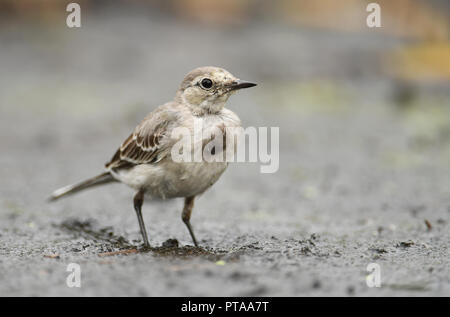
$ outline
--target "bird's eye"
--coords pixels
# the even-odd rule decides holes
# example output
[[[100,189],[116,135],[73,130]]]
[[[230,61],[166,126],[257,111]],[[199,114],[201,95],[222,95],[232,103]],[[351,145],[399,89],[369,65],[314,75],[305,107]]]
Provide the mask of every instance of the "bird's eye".
[[[200,83],[201,87],[205,89],[210,89],[213,85],[213,84],[212,80],[208,79],[209,78],[204,78]]]

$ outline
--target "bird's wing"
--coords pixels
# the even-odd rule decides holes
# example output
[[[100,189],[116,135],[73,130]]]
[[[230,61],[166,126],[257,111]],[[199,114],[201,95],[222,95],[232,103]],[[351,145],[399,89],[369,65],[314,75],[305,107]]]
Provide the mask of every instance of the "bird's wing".
[[[172,111],[156,111],[147,116],[136,128],[134,132],[125,140],[116,152],[110,162],[105,165],[107,169],[118,169],[131,167],[135,165],[155,163],[159,161],[167,155],[168,151],[166,151],[170,144],[170,128],[177,118],[176,112]]]

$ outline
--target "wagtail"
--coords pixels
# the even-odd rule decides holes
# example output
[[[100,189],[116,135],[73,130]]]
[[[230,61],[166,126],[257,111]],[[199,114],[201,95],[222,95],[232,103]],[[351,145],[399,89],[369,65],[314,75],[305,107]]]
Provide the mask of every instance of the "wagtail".
[[[188,229],[194,244],[198,246],[190,221],[195,197],[203,193],[216,182],[227,167],[227,161],[213,162],[202,160],[193,162],[175,161],[172,157],[172,147],[180,140],[171,133],[176,129],[184,128],[195,141],[194,131],[195,125],[200,122],[203,130],[219,130],[223,132],[228,128],[241,127],[240,119],[236,114],[225,107],[228,98],[235,92],[240,89],[256,86],[256,84],[240,80],[224,69],[216,67],[200,67],[188,73],[182,82],[173,100],[160,106],[146,116],[133,132],[122,144],[109,162],[105,166],[105,171],[101,174],[77,184],[66,186],[53,192],[49,200],[56,200],[64,196],[75,193],[88,188],[113,182],[122,182],[137,191],[134,197],[134,207],[138,220],[145,248],[150,246],[141,211],[145,196],[152,199],[184,198],[184,207],[182,213],[182,219]],[[202,137],[197,142],[201,142],[203,147],[210,137],[206,140]],[[194,143],[190,150],[196,148]]]

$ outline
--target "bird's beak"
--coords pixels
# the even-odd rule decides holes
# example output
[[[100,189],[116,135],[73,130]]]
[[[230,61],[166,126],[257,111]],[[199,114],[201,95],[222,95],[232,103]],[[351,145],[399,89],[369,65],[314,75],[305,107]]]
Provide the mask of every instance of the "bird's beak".
[[[245,81],[239,80],[237,80],[230,85],[230,90],[236,90],[240,89],[253,87],[257,85],[257,84]]]

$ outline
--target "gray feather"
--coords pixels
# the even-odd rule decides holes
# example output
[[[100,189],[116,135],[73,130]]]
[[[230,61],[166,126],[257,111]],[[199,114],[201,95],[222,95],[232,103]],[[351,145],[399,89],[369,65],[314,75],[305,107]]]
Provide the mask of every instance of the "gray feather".
[[[66,186],[59,189],[55,190],[49,198],[49,201],[54,201],[64,196],[72,194],[88,188],[104,184],[116,181],[113,177],[109,172],[106,172],[89,179],[76,184]]]

